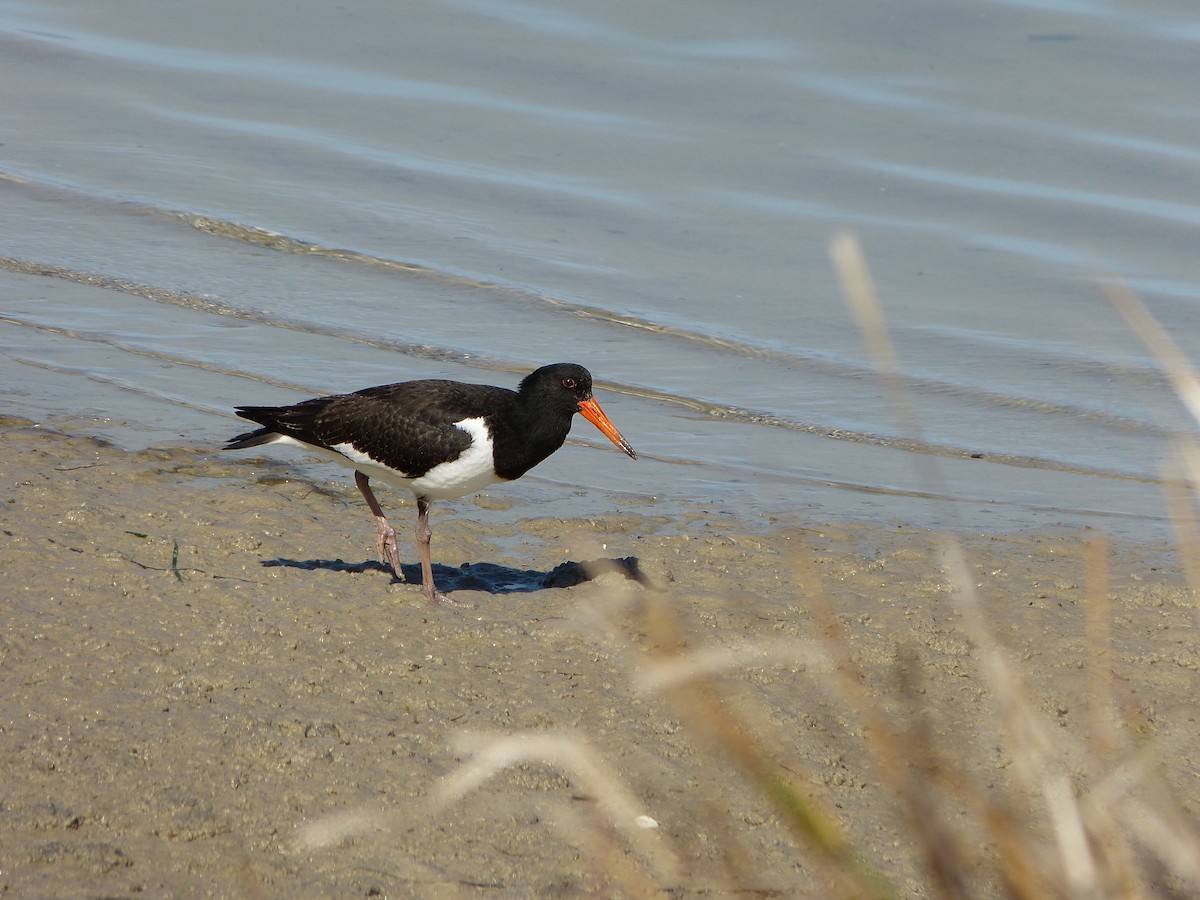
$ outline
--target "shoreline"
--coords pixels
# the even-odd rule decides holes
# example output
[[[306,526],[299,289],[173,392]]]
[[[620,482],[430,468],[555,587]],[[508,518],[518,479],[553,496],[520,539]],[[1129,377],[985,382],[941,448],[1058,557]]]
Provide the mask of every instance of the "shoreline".
[[[918,660],[920,711],[961,757],[960,767],[986,781],[1008,779],[995,703],[936,534],[893,526],[816,526],[801,519],[752,530],[723,512],[699,509],[681,522],[623,511],[586,519],[526,518],[516,526],[489,521],[487,496],[439,508],[433,547],[437,576],[495,589],[456,591],[468,609],[429,607],[415,585],[396,583],[374,560],[374,529],[351,483],[314,484],[287,477],[287,465],[157,448],[128,454],[99,441],[5,419],[3,561],[8,590],[0,666],[7,687],[0,711],[0,744],[10,775],[0,814],[0,894],[74,896],[211,894],[217,896],[538,896],[612,892],[622,865],[677,896],[703,896],[715,884],[732,890],[820,894],[838,879],[751,785],[720,762],[668,689],[651,689],[646,662],[663,649],[655,615],[670,614],[682,648],[734,660],[717,674],[724,701],[753,721],[787,772],[837,815],[856,844],[901,896],[928,896],[932,883],[855,712],[818,658],[843,645],[882,711],[901,709],[901,660]],[[1190,812],[1199,800],[1200,741],[1192,720],[1200,660],[1194,600],[1167,545],[1093,542],[1091,534],[970,535],[961,539],[986,623],[1019,668],[1036,710],[1074,747],[1097,741],[1096,684],[1104,684],[1122,738],[1154,739],[1170,792]],[[655,826],[631,835],[596,824],[597,790],[572,769],[527,758],[454,799],[435,800],[474,757],[466,735],[565,736],[591,750]],[[613,571],[543,589],[535,581],[567,564],[635,558],[646,585]],[[393,524],[408,537],[410,505],[391,497]],[[1063,757],[1085,777],[1087,759],[1072,748]]]

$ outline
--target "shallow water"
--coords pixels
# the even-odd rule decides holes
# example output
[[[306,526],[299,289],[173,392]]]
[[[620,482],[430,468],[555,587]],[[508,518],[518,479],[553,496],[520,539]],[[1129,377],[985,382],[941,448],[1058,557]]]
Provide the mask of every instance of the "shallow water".
[[[102,434],[125,447],[170,443],[215,447],[239,427],[229,409],[411,378],[446,377],[510,384],[542,362],[576,359],[594,371],[605,409],[643,456],[632,464],[583,422],[574,434],[601,450],[570,447],[509,490],[516,498],[579,514],[609,507],[615,494],[658,515],[695,499],[763,521],[779,511],[980,529],[1095,526],[1130,536],[1161,537],[1167,529],[1156,479],[1174,434],[1191,430],[1151,359],[1097,288],[1097,278],[1120,275],[1193,356],[1200,354],[1200,287],[1195,268],[1200,122],[1195,112],[1200,14],[1168,4],[915,3],[900,12],[870,4],[661,3],[645,7],[467,1],[395,4],[124,4],[0,2],[0,369],[7,411]],[[861,235],[918,418],[897,418],[843,303],[826,248],[843,228]]]

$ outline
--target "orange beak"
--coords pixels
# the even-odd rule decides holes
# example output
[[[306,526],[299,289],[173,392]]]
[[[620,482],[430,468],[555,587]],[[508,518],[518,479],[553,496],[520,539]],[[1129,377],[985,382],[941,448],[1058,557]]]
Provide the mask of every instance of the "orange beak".
[[[594,398],[590,397],[580,402],[578,411],[616,445],[631,458],[637,459],[637,454],[626,440],[608,418]]]

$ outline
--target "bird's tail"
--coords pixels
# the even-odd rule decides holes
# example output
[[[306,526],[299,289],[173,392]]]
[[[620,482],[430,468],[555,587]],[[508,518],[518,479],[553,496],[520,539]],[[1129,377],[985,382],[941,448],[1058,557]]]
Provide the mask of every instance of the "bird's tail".
[[[223,449],[228,450],[237,450],[250,448],[273,442],[280,438],[279,433],[266,428],[260,428],[255,430],[238,435],[230,439]]]
[[[279,425],[280,421],[280,414],[287,411],[287,407],[268,407],[242,406],[235,409],[239,416],[250,420],[264,427],[237,435],[229,440],[224,449],[229,450],[247,449],[276,441],[282,436]]]

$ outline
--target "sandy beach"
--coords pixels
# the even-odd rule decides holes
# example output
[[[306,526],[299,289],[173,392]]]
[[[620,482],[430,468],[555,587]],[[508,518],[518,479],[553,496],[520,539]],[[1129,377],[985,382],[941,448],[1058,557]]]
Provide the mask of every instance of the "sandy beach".
[[[796,787],[835,820],[886,896],[936,895],[923,844],[895,790],[897,771],[937,781],[950,770],[975,788],[937,794],[943,822],[961,823],[975,896],[1001,896],[993,852],[971,815],[979,797],[1031,804],[977,639],[981,626],[995,636],[1066,779],[1084,796],[1139,748],[1155,772],[1153,790],[1191,815],[1200,796],[1200,740],[1195,702],[1200,654],[1195,605],[1170,546],[1114,545],[1099,555],[1093,534],[962,535],[966,569],[983,617],[964,622],[963,587],[938,549],[938,536],[897,526],[827,527],[804,518],[755,524],[701,505],[683,519],[617,506],[602,520],[539,519],[533,507],[517,527],[492,523],[489,505],[514,503],[499,491],[435,510],[435,573],[466,608],[434,607],[375,561],[374,526],[349,478],[318,485],[295,479],[281,461],[188,447],[127,452],[11,418],[3,422],[0,564],[5,582],[0,650],[0,749],[7,773],[0,803],[0,894],[16,897],[246,897],[851,896],[863,890],[803,839],[702,719],[663,661],[704,680],[706,702],[745,726]],[[878,754],[879,723],[924,732],[943,759],[889,759]],[[381,493],[411,561],[411,502]],[[1046,823],[1033,819],[1019,826],[1040,840]],[[861,694],[839,690],[852,666]],[[1115,796],[1142,796],[1141,783]]]

